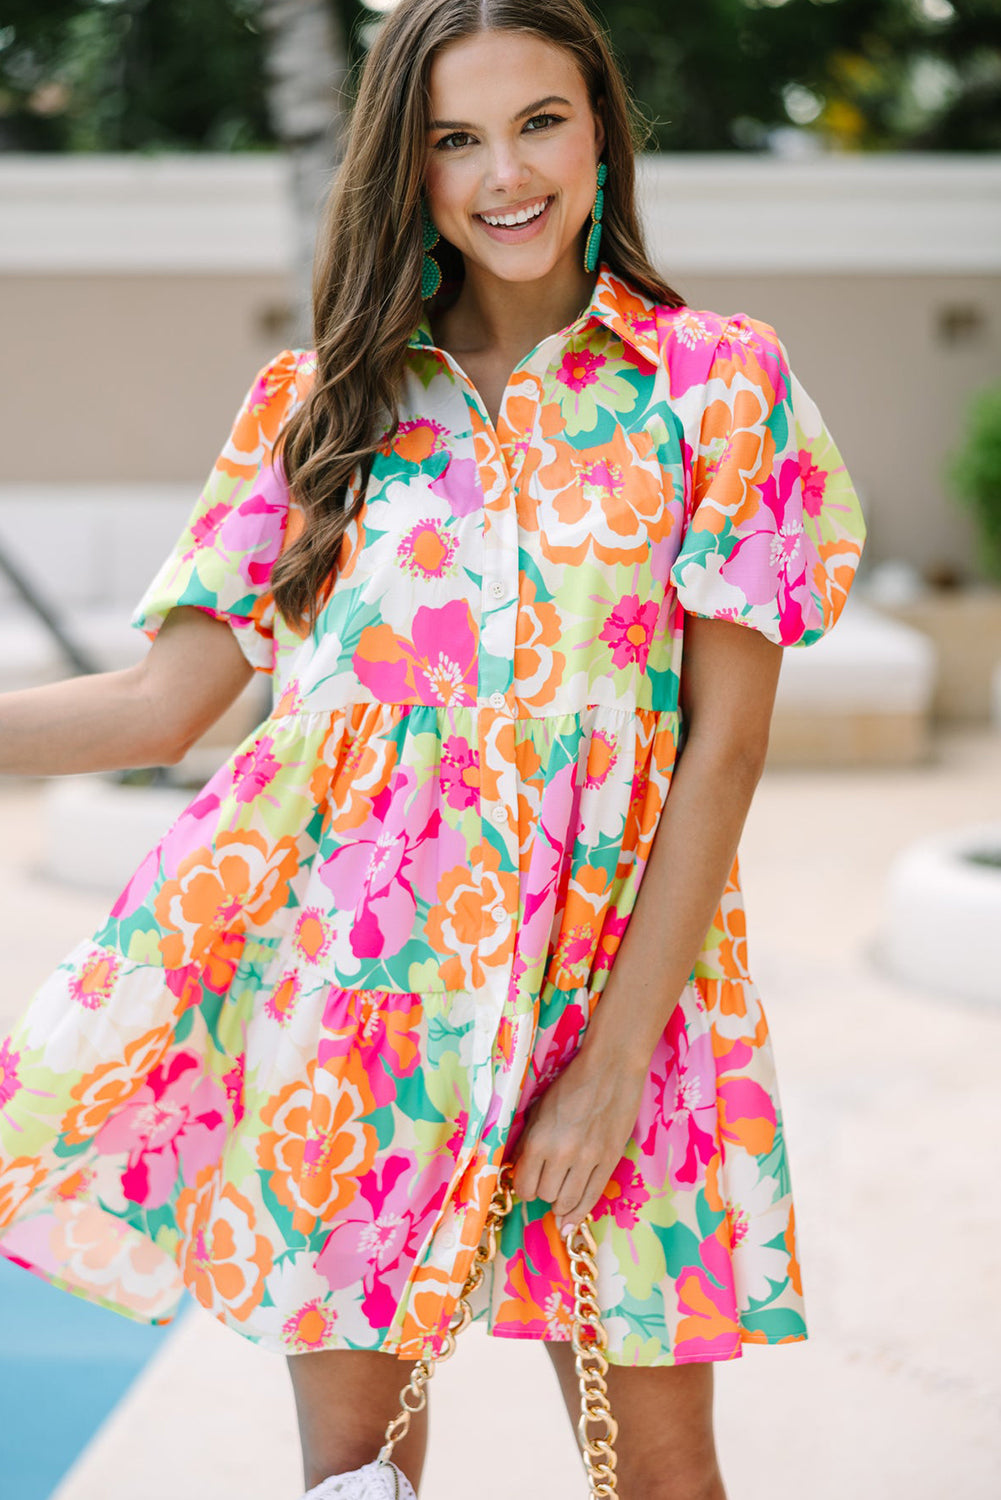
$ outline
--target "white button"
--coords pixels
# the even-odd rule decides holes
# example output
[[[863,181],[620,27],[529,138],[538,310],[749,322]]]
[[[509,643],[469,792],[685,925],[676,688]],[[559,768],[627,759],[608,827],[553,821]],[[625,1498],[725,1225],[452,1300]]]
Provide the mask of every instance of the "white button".
[[[492,707],[499,709],[505,707],[506,701],[504,694],[499,692],[495,692],[490,695],[489,701]]]
[[[506,908],[500,904],[491,909],[490,913],[495,922],[499,924],[505,920],[507,915]]]
[[[499,824],[506,824],[508,820],[508,815],[505,807],[498,805],[493,808],[491,814],[492,820]]]
[[[504,584],[499,580],[492,580],[489,585],[489,590],[492,595],[499,598],[504,594]]]

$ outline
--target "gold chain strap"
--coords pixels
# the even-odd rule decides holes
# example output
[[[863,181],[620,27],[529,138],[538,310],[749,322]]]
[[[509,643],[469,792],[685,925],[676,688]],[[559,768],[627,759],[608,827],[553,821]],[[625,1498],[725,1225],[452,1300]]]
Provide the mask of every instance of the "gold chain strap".
[[[607,1338],[597,1303],[596,1244],[587,1218],[567,1238],[574,1287],[573,1342],[581,1402],[578,1430],[592,1500],[604,1500],[617,1494],[615,1469],[617,1425],[610,1409],[605,1378],[609,1364],[606,1356]],[[388,1463],[395,1447],[408,1432],[412,1416],[427,1404],[427,1386],[439,1363],[454,1354],[456,1337],[473,1320],[469,1299],[481,1285],[486,1267],[495,1259],[499,1230],[513,1203],[513,1167],[508,1162],[502,1166],[487,1212],[483,1233],[439,1354],[415,1362],[409,1381],[401,1393],[401,1410],[388,1424],[379,1460]]]

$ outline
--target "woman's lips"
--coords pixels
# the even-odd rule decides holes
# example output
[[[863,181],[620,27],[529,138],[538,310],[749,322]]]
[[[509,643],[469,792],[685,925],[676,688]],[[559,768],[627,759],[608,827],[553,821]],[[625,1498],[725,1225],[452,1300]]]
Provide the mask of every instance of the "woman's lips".
[[[480,226],[492,238],[499,242],[505,243],[520,242],[534,237],[546,224],[554,199],[550,196],[542,213],[522,224],[512,226],[494,225],[489,224],[478,214],[474,216]]]

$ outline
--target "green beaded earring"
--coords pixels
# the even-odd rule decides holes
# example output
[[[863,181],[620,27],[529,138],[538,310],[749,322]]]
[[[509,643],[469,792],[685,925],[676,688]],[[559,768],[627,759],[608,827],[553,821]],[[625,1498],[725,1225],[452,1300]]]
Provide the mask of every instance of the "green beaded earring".
[[[430,252],[439,241],[440,235],[428,212],[426,202],[422,200],[422,229],[424,254],[421,275],[421,298],[426,300],[434,296],[442,283],[442,274],[439,264]]]
[[[591,212],[591,222],[586,241],[584,261],[585,269],[590,272],[597,270],[599,259],[599,249],[601,240],[604,199],[604,185],[607,179],[608,171],[606,162],[599,162],[597,169],[597,189]]]

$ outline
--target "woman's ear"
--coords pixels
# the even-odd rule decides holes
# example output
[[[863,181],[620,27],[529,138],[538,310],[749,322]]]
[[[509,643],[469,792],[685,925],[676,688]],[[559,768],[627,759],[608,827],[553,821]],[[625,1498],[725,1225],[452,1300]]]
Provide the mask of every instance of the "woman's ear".
[[[606,135],[604,115],[605,100],[603,96],[599,96],[594,106],[596,151],[598,160],[603,155],[606,143]]]

